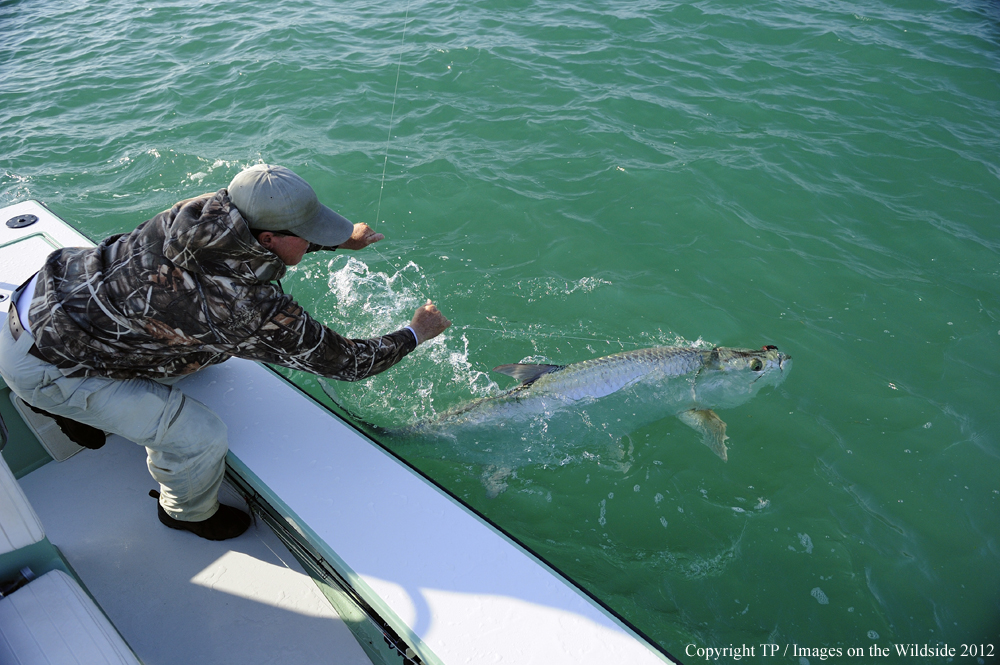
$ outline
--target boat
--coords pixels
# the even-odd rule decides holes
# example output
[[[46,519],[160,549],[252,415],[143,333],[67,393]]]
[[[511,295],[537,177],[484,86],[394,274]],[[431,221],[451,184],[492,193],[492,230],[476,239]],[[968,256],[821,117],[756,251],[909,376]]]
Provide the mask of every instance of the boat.
[[[10,644],[52,644],[55,655],[32,652],[38,662],[63,662],[58,653],[95,653],[89,662],[306,663],[373,663],[377,665],[565,664],[638,665],[678,662],[674,657],[530,549],[354,425],[349,417],[321,404],[267,365],[235,358],[185,378],[178,387],[209,406],[226,422],[230,440],[222,502],[247,505],[255,518],[249,532],[229,541],[213,542],[159,525],[143,448],[114,435],[98,450],[83,449],[62,436],[49,419],[34,414],[4,385],[0,387],[4,442],[0,464],[0,534],[11,534],[0,555],[0,662]],[[0,209],[0,323],[6,318],[12,292],[40,268],[48,254],[60,247],[94,244],[38,201],[27,200]],[[44,607],[45,598],[65,611],[53,614]],[[82,609],[69,611],[67,598],[75,598]],[[36,596],[41,609],[24,610]]]

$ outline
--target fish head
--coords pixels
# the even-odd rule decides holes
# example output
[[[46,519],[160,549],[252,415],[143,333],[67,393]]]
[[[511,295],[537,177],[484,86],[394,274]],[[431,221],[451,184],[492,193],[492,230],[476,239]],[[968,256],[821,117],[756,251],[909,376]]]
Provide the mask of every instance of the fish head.
[[[712,351],[713,360],[712,367],[725,373],[734,373],[744,376],[756,389],[765,385],[776,385],[784,379],[791,367],[791,356],[779,351],[777,347],[772,345],[767,345],[758,350],[719,347]]]
[[[705,352],[703,369],[693,378],[694,398],[697,405],[718,408],[732,408],[746,401],[766,386],[776,386],[783,381],[791,367],[790,355],[779,352],[776,347],[769,345],[759,350],[719,347]]]

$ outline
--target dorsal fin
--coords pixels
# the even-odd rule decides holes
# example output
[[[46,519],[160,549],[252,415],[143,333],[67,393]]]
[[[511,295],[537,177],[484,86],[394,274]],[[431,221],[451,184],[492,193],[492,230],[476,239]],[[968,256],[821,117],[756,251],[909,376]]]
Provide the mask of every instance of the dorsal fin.
[[[523,385],[527,385],[533,382],[543,375],[549,373],[562,369],[565,366],[545,364],[506,364],[494,368],[494,371],[510,376],[522,382]]]

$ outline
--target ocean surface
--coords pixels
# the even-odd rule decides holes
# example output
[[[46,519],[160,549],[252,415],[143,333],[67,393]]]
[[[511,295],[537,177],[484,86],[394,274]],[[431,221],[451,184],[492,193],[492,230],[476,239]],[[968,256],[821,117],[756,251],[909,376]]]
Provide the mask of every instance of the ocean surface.
[[[429,298],[455,323],[447,332],[383,375],[355,385],[290,374],[311,395],[382,428],[401,428],[515,384],[491,368],[513,362],[567,363],[653,345],[760,347],[772,343],[795,359],[785,382],[718,416],[728,423],[729,460],[723,463],[664,403],[628,415],[587,403],[571,405],[572,427],[527,414],[479,431],[380,437],[383,443],[544,557],[674,656],[695,663],[697,649],[770,643],[811,650],[785,653],[784,662],[821,662],[820,648],[865,651],[894,644],[1000,647],[1000,7],[994,0],[773,1],[411,2],[101,2],[0,2],[0,205],[37,198],[93,239],[128,230],[181,199],[222,188],[244,167],[263,161],[288,166],[306,178],[329,206],[387,236],[366,251],[311,254],[282,284],[316,316],[350,337],[398,329]],[[895,657],[891,661],[944,662],[938,657]],[[966,649],[965,663],[992,661]]]

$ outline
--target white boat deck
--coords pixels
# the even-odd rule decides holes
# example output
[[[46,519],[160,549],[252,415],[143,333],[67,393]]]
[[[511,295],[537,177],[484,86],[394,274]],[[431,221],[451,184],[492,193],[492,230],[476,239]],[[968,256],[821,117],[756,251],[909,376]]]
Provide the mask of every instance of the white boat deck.
[[[49,539],[59,548],[144,665],[199,663],[244,665],[329,663],[371,665],[357,641],[317,586],[268,527],[258,522],[245,534],[231,541],[213,542],[162,526],[156,518],[156,501],[147,494],[157,486],[146,470],[144,449],[119,437],[109,437],[108,443],[98,451],[85,450],[62,462],[51,462],[19,480],[43,524]],[[223,496],[224,501],[238,506],[240,499]]]

